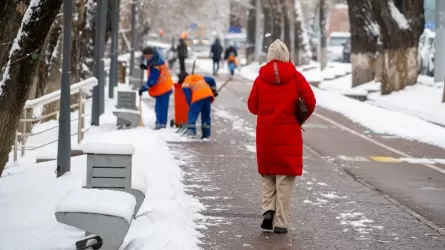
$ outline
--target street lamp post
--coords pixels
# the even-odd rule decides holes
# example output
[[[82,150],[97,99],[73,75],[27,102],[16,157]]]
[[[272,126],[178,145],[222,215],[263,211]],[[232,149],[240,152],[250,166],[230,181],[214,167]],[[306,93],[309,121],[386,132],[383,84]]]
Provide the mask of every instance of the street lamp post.
[[[263,51],[263,35],[264,25],[263,16],[262,1],[260,0],[256,0],[255,3],[255,38],[256,36],[255,43],[255,61],[260,61],[260,58]]]
[[[98,80],[98,85],[93,88],[92,112],[91,125],[95,126],[99,126],[100,120],[100,116],[104,111],[104,87],[105,83],[104,66],[103,56],[104,58],[105,34],[106,20],[107,0],[97,0],[96,9],[96,15],[95,19],[96,23],[94,53],[94,60],[93,71],[95,76]]]
[[[136,0],[132,0],[132,12],[131,31],[131,47],[130,66],[130,78],[133,77],[134,70],[135,54],[136,35]]]
[[[112,14],[111,27],[112,31],[111,40],[111,63],[109,73],[110,77],[109,86],[109,98],[113,98],[114,96],[114,87],[117,86],[118,70],[117,71],[118,59],[118,34],[119,20],[119,16],[120,0],[115,0],[112,4]]]
[[[100,19],[99,34],[99,65],[100,65],[98,74],[99,78],[98,78],[100,93],[100,101],[99,106],[100,110],[100,114],[103,114],[105,109],[104,104],[105,106],[105,65],[104,61],[105,43],[106,23],[107,11],[108,7],[107,0],[100,0],[101,8],[99,14],[101,21]]]
[[[73,2],[72,0],[64,0],[63,5],[63,16],[64,20],[63,33],[63,59],[61,83],[60,109],[59,122],[58,141],[57,164],[57,177],[61,176],[65,173],[70,171],[71,143],[71,130],[70,107],[70,82],[71,74],[70,70],[71,54],[71,36],[72,24]]]

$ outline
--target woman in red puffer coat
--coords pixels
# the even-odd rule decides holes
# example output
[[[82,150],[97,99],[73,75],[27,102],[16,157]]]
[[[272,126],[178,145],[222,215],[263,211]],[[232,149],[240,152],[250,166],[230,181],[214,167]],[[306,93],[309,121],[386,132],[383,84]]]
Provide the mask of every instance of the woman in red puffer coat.
[[[301,73],[296,70],[294,65],[290,62],[288,49],[283,42],[277,40],[269,46],[267,57],[268,63],[260,69],[259,75],[254,82],[248,101],[248,107],[250,112],[257,116],[257,125],[256,138],[258,171],[262,178],[262,199],[263,221],[261,228],[271,230],[277,233],[287,233],[290,204],[295,177],[301,176],[303,163],[302,158],[303,144],[301,128],[296,116],[299,99],[300,95],[308,107],[307,120],[314,110],[316,102],[313,91]]]

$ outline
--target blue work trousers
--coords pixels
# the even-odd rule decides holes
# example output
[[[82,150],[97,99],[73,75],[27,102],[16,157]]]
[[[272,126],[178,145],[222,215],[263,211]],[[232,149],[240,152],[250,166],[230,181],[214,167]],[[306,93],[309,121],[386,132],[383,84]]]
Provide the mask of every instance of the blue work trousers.
[[[169,102],[172,91],[170,91],[162,95],[155,97],[155,110],[156,118],[155,129],[157,129],[166,128],[168,120],[168,116]]]
[[[202,138],[209,138],[211,133],[211,120],[210,116],[211,112],[211,107],[212,97],[209,97],[195,102],[190,105],[190,108],[188,114],[188,134],[192,135],[196,135],[196,124],[199,114],[201,114],[202,128]]]

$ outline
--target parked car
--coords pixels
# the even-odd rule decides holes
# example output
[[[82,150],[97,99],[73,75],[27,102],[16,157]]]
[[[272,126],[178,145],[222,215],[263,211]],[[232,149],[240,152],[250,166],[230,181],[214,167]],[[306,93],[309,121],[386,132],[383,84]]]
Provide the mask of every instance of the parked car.
[[[350,63],[351,49],[351,40],[349,37],[346,42],[343,45],[343,62],[346,63]]]
[[[348,32],[332,32],[330,36],[327,44],[328,56],[328,60],[331,61],[343,61],[343,55],[344,45],[350,37],[350,33]]]
[[[432,31],[426,28],[419,39],[418,51],[419,69],[420,73],[423,74],[432,75],[434,71],[434,56],[435,48],[434,50],[435,38],[435,32]]]

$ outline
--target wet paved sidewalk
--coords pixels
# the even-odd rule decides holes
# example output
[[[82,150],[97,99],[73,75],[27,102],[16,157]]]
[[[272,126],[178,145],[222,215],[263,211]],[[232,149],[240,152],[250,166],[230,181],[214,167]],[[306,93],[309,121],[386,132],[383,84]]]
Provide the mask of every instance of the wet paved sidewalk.
[[[344,171],[343,167],[306,146],[304,154],[305,171],[302,177],[297,178],[292,205],[292,214],[290,232],[284,236],[262,231],[259,226],[262,220],[260,202],[260,184],[257,172],[255,153],[255,118],[248,113],[245,102],[249,88],[238,78],[222,91],[212,107],[212,138],[210,142],[173,142],[168,145],[178,153],[176,157],[183,162],[182,168],[185,175],[185,183],[188,193],[198,198],[207,208],[201,213],[207,217],[203,224],[208,228],[202,231],[204,235],[201,247],[205,249],[364,249],[445,249],[445,237],[438,232],[417,219],[377,191],[357,181]]]

